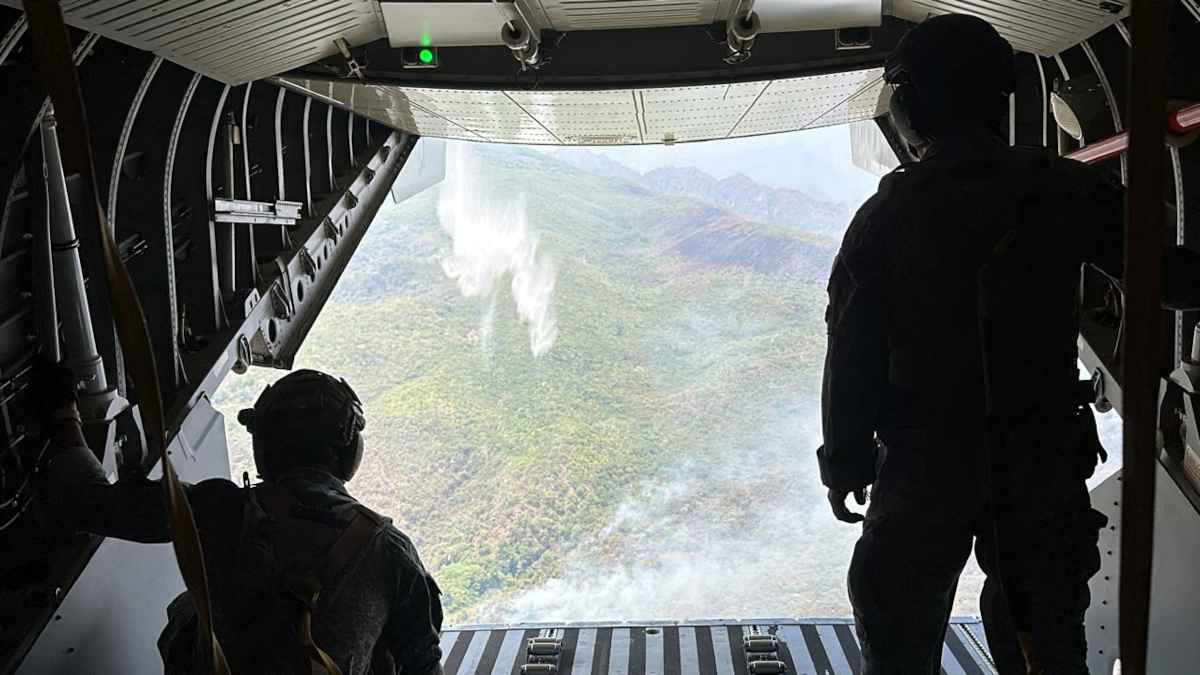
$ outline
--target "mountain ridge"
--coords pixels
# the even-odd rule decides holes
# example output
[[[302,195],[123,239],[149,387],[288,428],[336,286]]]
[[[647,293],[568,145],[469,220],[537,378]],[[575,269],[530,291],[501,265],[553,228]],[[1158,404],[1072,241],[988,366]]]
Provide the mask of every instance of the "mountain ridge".
[[[694,198],[713,204],[749,220],[772,224],[798,232],[840,238],[853,215],[851,208],[844,203],[822,200],[795,189],[766,186],[738,171],[720,179],[694,166],[661,166],[642,173],[605,155],[580,148],[569,148],[552,153],[553,157],[578,169],[597,175],[631,181],[663,193]]]

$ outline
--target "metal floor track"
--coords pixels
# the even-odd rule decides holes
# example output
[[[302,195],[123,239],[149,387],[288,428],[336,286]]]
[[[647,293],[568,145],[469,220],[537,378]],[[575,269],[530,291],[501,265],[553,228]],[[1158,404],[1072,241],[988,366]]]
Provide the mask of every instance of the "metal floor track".
[[[445,675],[777,675],[860,675],[861,653],[852,622],[835,620],[770,620],[619,624],[522,624],[450,627],[443,632],[441,642]],[[973,620],[953,620],[943,648],[942,675],[990,675],[994,672],[984,643],[982,625]]]

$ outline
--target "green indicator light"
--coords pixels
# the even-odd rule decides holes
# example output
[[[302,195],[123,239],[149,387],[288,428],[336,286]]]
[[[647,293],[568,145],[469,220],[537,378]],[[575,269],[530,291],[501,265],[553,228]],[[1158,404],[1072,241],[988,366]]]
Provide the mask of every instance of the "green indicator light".
[[[421,63],[428,64],[432,63],[434,59],[434,54],[432,50],[427,48],[422,48],[418,53],[418,57]]]

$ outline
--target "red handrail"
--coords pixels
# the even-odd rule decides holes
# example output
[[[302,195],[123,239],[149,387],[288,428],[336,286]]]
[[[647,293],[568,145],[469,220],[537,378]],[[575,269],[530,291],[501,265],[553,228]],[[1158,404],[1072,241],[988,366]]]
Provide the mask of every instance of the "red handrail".
[[[1172,114],[1168,116],[1167,125],[1171,133],[1178,135],[1185,135],[1200,127],[1200,103],[1195,103],[1176,110]]]
[[[1113,136],[1107,137],[1067,154],[1066,157],[1085,163],[1091,164],[1117,157],[1125,153],[1128,146],[1128,132],[1122,132]],[[1200,128],[1200,103],[1194,103],[1174,111],[1167,117],[1167,129],[1170,134],[1180,136],[1186,135]]]

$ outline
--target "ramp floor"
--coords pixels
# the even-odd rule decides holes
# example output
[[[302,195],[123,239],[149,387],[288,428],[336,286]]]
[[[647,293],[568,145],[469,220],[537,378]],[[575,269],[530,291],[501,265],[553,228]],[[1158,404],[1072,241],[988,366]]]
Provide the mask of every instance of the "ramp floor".
[[[445,675],[767,675],[782,666],[786,675],[860,675],[861,653],[852,622],[835,620],[770,620],[616,624],[523,624],[451,627],[444,631],[441,642]],[[942,656],[942,675],[990,675],[994,673],[985,645],[981,623],[956,618],[947,634]],[[751,665],[744,641],[747,636],[775,636],[777,652],[755,656],[773,663]],[[537,638],[541,645],[537,648],[529,641]],[[547,642],[554,654],[545,655]]]

